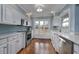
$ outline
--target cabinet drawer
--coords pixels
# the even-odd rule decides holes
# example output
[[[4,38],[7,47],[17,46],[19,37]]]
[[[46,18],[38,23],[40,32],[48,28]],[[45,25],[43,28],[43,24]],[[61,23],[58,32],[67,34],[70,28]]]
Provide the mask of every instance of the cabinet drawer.
[[[17,35],[14,35],[10,37],[9,36],[8,41],[12,41],[17,39]]]
[[[3,39],[0,39],[0,44],[6,43],[7,42],[7,38]]]

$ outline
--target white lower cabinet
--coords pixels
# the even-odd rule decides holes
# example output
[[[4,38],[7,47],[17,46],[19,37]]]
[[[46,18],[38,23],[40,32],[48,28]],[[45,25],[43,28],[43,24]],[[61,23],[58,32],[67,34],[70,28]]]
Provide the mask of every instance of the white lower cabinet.
[[[72,53],[72,43],[66,39],[59,36],[58,34],[54,33],[53,36],[52,40],[52,44],[56,51],[57,52],[61,54],[68,54]],[[77,50],[79,50],[78,48]]]
[[[18,33],[19,44],[19,48],[24,48],[23,44],[24,46],[23,42],[24,44],[23,40],[24,41],[23,33]]]
[[[24,49],[26,45],[26,32],[23,32],[22,35],[23,35],[22,46]]]
[[[16,52],[16,48],[15,41],[11,41],[13,42],[9,42],[8,45],[8,54],[15,54]]]
[[[23,48],[24,48],[24,42],[26,41],[23,40],[24,38],[23,32],[22,34],[21,32],[16,34],[15,35],[8,38],[9,43],[8,44],[8,54],[15,54],[16,53]]]
[[[0,39],[0,54],[16,54],[16,53],[20,51],[18,50],[22,50],[20,49],[25,48],[25,42],[24,38],[25,40],[24,36],[25,38],[25,33],[24,32],[20,32],[18,33],[14,33],[14,34],[7,37],[8,38],[5,37],[4,39]]]
[[[21,49],[23,48],[20,48],[20,40],[16,40],[15,44],[16,46],[16,53]]]
[[[7,47],[8,49],[7,44],[7,38],[3,39],[4,38],[0,39],[0,54],[7,54]]]
[[[19,39],[16,37],[18,37],[17,34],[14,35],[8,38],[8,42],[9,40],[8,45],[8,53],[10,54],[14,54],[18,52],[20,50],[19,45]]]
[[[7,54],[7,44],[3,44],[1,45],[0,46],[0,54]]]
[[[57,34],[53,34],[53,36],[52,43],[56,51],[59,52],[59,47],[60,43],[59,36]]]

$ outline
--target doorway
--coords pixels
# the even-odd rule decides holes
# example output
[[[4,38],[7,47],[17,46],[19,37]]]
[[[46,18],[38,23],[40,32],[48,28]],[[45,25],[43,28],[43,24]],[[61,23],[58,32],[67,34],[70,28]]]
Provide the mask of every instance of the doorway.
[[[50,21],[46,19],[40,19],[38,20],[34,20],[34,28],[33,32],[34,38],[49,38],[50,30]]]

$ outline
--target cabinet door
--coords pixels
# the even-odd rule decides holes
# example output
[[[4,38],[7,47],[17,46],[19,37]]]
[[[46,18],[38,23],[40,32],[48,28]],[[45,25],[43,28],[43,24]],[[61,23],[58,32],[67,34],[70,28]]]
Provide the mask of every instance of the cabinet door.
[[[8,43],[8,54],[15,54],[16,52],[16,48],[15,41],[12,41]]]
[[[24,40],[23,33],[19,33],[18,35],[19,45],[20,49],[21,49],[25,47],[23,46],[24,44]]]
[[[0,23],[1,21],[1,3],[0,5]]]
[[[13,14],[14,18],[12,19],[14,19],[13,22],[15,25],[21,25],[21,17],[20,12],[17,12],[19,11],[15,9],[13,12]]]
[[[57,34],[54,34],[53,37],[53,45],[56,51],[59,52],[59,48],[60,42],[59,38]]]
[[[11,5],[3,5],[3,23],[8,24],[14,24],[12,23],[13,17],[13,9]]]
[[[7,54],[7,44],[3,44],[1,45],[0,46],[0,54]]]
[[[25,36],[25,32],[23,32],[23,38],[22,42],[23,40],[22,45],[24,49],[26,45],[26,41],[24,40],[26,40]]]
[[[20,49],[23,48],[22,44],[23,40],[21,32],[19,35],[19,45]]]
[[[59,17],[55,16],[52,23],[53,26],[61,26],[61,19]]]
[[[21,17],[19,11],[18,13],[18,9],[17,11],[13,6],[14,5],[3,5],[3,18],[2,22],[5,24],[20,25],[21,23]]]
[[[25,48],[26,43],[25,42],[25,32],[22,32],[21,35],[21,42],[22,48]]]
[[[17,25],[21,25],[21,16],[20,12],[17,11],[17,15],[16,20]],[[18,21],[18,22],[17,23],[17,21]]]
[[[16,53],[22,48],[18,47],[20,46],[20,42],[19,44],[20,41],[18,40],[17,39],[15,43],[16,47]]]

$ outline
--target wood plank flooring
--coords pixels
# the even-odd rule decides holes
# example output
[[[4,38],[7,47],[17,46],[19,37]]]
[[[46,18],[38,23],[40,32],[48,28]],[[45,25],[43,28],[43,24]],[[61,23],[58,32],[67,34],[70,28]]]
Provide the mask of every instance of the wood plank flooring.
[[[56,54],[55,50],[52,45],[51,42],[51,40],[49,39],[32,39],[31,43],[25,48],[23,50],[18,53],[19,54]]]

